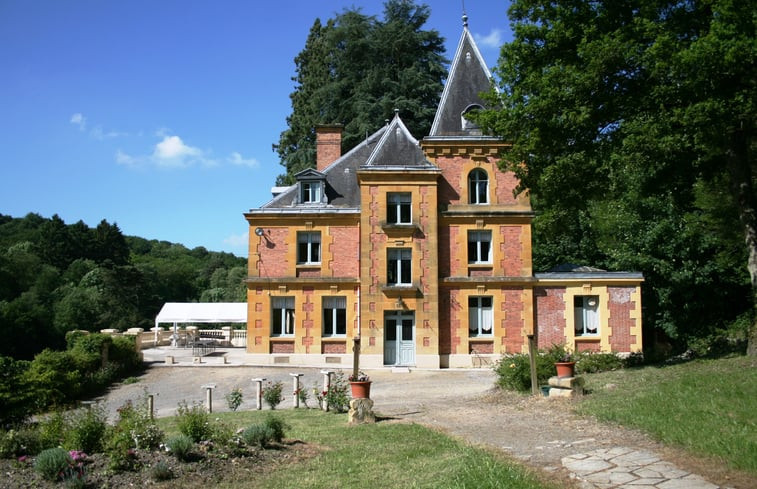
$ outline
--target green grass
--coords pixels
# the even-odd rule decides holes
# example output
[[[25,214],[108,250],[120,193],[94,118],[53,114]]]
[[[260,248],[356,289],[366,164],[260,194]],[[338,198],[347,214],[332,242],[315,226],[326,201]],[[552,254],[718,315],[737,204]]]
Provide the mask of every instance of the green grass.
[[[435,431],[415,424],[381,422],[373,425],[347,426],[347,414],[324,413],[320,410],[283,410],[274,413],[291,426],[286,438],[301,440],[323,448],[317,456],[311,459],[278,467],[270,473],[256,474],[254,480],[241,481],[225,486],[232,489],[256,487],[265,488],[295,487],[302,488],[331,488],[354,487],[389,488],[481,488],[542,489],[554,487],[539,481],[529,470],[490,451],[473,447]],[[237,413],[221,413],[216,416],[224,422],[239,427],[262,422],[266,412],[253,411]],[[161,426],[170,434],[177,427],[172,419],[161,420]]]
[[[681,446],[696,454],[716,457],[735,468],[757,473],[757,360],[747,357],[735,357],[715,360],[699,360],[672,366],[631,369],[586,375],[587,386],[592,395],[585,396],[578,408],[579,413],[593,415],[601,420],[615,422],[643,430],[665,443]]]

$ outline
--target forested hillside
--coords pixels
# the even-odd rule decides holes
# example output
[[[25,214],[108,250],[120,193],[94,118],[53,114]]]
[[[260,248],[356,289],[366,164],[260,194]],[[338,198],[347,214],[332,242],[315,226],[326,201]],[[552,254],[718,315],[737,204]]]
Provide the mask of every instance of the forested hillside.
[[[227,253],[211,252],[202,247],[188,249],[180,244],[124,236],[117,225],[103,220],[93,229],[81,221],[68,225],[59,217],[45,218],[37,214],[16,218],[0,214],[0,354],[22,359],[30,359],[45,348],[62,349],[65,345],[65,333],[72,330],[98,331],[105,328],[127,329],[133,327],[151,328],[155,317],[164,302],[219,301],[245,301],[246,260]]]

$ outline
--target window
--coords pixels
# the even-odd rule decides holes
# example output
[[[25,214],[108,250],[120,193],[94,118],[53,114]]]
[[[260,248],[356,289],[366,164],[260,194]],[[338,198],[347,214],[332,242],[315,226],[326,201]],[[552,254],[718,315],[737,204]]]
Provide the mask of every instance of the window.
[[[575,331],[575,336],[595,335],[599,334],[599,321],[598,312],[599,296],[574,296],[574,303]]]
[[[474,204],[488,204],[488,177],[486,171],[479,169],[475,169],[470,172],[468,179],[469,187],[468,189],[469,193],[469,203]]]
[[[468,236],[468,264],[486,264],[491,263],[491,231],[469,231]]]
[[[411,276],[411,266],[412,253],[411,249],[402,248],[388,249],[388,258],[387,279],[388,285],[410,285],[412,281]]]
[[[389,193],[387,197],[388,202],[387,209],[387,220],[389,224],[412,224],[411,207],[411,193]]]
[[[292,336],[294,333],[294,297],[272,297],[272,327],[271,336]]]
[[[303,203],[321,203],[321,189],[322,187],[321,182],[315,181],[304,181],[300,183],[301,187],[301,196],[300,201]]]
[[[493,318],[492,297],[485,297],[473,296],[468,298],[469,318],[469,337],[488,336],[492,335]]]
[[[339,336],[346,336],[346,297],[323,297],[323,330],[322,334],[324,337]]]
[[[298,232],[297,235],[298,244],[297,253],[297,264],[319,264],[321,261],[321,245],[320,247],[321,239],[320,232]]]

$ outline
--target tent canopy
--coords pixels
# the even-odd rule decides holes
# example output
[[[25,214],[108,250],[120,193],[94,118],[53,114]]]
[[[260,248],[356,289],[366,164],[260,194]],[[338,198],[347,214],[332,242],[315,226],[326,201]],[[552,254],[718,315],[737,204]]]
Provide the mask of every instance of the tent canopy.
[[[157,316],[155,322],[156,327],[161,323],[247,323],[247,302],[233,303],[173,303],[169,302],[164,304]]]

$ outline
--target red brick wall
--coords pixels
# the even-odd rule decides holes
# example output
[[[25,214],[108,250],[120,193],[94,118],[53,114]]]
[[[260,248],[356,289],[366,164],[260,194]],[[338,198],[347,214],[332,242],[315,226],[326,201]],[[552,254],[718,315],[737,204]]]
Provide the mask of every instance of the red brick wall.
[[[359,228],[356,226],[330,226],[329,231],[332,241],[330,245],[330,249],[332,260],[328,270],[332,277],[359,277]]]
[[[548,348],[554,344],[564,344],[568,341],[565,335],[566,322],[564,317],[566,307],[564,297],[565,289],[561,287],[541,287],[534,290],[534,297],[536,312],[536,317],[537,339],[539,348]]]
[[[504,333],[501,342],[504,351],[508,353],[521,353],[525,341],[524,332],[525,323],[523,317],[524,306],[522,300],[522,288],[502,288],[502,296],[501,309],[504,313],[504,317],[501,322]]]
[[[635,289],[632,287],[608,287],[609,303],[610,316],[608,322],[611,329],[610,344],[612,351],[623,352],[629,352],[631,349],[631,344],[636,342],[636,336],[630,334],[631,328],[635,325],[635,321],[631,317],[630,313],[636,309],[636,302],[631,300],[632,295]]]
[[[581,341],[577,339],[576,342],[576,350],[579,352],[601,352],[601,346],[598,342],[594,341],[590,342]]]
[[[450,310],[451,306],[450,301],[450,291],[445,288],[440,288],[439,295],[440,304],[439,311],[439,354],[451,354],[451,341],[452,331]]]
[[[490,181],[490,192],[492,187],[497,188],[493,196],[492,194],[492,201],[501,204],[513,204],[517,203],[516,199],[513,194],[513,190],[517,187],[518,181],[513,172],[498,172],[489,178],[496,181],[492,184]],[[496,160],[490,159],[491,162]]]
[[[290,276],[292,272],[286,264],[287,260],[289,233],[288,229],[282,228],[272,228],[267,231],[266,237],[269,239],[259,239],[260,242],[257,246],[257,252],[260,253],[260,260],[257,265],[261,277],[272,277],[270,278]]]
[[[473,343],[470,343],[469,348],[469,353],[473,354],[474,352],[478,354],[491,354],[495,353],[494,350],[494,346],[493,342],[477,342]]]
[[[523,249],[522,242],[522,226],[500,226],[499,231],[502,238],[500,246],[502,257],[501,268],[504,272],[504,276],[520,276],[523,269],[523,258],[522,253]]]
[[[439,183],[438,192],[438,199],[440,204],[459,204],[461,201],[461,190],[459,187],[461,179],[461,173],[463,165],[468,159],[460,157],[439,157],[435,160],[437,165],[442,171],[442,178]]]

